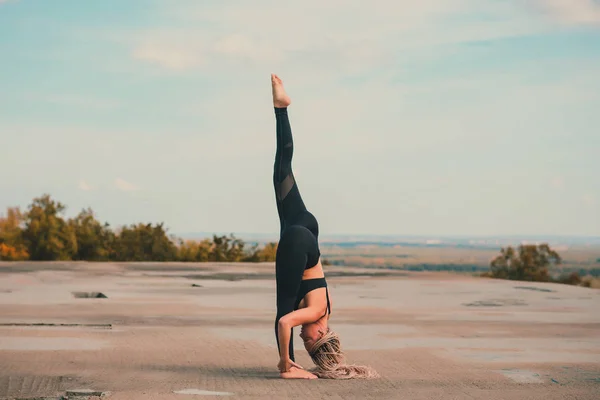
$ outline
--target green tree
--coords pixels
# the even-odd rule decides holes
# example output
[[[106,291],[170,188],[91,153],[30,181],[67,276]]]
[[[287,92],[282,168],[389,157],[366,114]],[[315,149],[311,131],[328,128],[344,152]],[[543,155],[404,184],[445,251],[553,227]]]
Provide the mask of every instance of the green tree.
[[[213,243],[211,251],[209,255],[209,261],[217,261],[215,262],[224,261],[237,262],[242,260],[246,254],[245,251],[245,243],[232,234],[229,236],[221,236],[213,235]]]
[[[82,210],[74,219],[69,221],[75,233],[77,241],[77,252],[73,258],[77,260],[98,261],[108,260],[111,254],[114,243],[115,237],[114,233],[110,230],[108,223],[102,224],[95,218],[95,214],[90,208]]]
[[[77,260],[100,261],[104,260],[127,261],[187,261],[202,262],[206,261],[253,262],[275,261],[278,243],[268,243],[260,249],[258,245],[249,246],[242,240],[237,238],[232,234],[228,236],[213,235],[212,239],[205,239],[201,241],[186,241],[168,236],[163,224],[137,224],[124,227],[116,232],[110,229],[107,223],[101,223],[90,208],[82,210],[76,217],[68,220],[64,218],[65,205],[52,199],[50,195],[45,194],[32,201],[26,213],[22,213],[18,208],[9,208],[6,217],[0,215],[0,260],[21,260],[29,258],[33,260]]]
[[[141,224],[124,227],[115,238],[113,258],[118,261],[172,261],[177,259],[177,247],[167,235],[162,223],[156,225],[139,223]]]
[[[501,249],[501,254],[491,261],[489,275],[494,278],[525,281],[542,281],[546,282],[551,280],[548,269],[549,266],[561,264],[562,260],[559,254],[550,248],[548,244],[543,244],[539,245],[520,245],[517,251],[511,247]]]
[[[179,239],[179,245],[178,250],[179,254],[178,258],[180,261],[193,262],[204,262],[209,261],[209,257],[211,252],[212,247],[212,243],[209,239],[205,239],[201,241],[196,241],[190,240],[184,241],[181,239]]]
[[[258,259],[255,261],[262,262],[272,262],[276,260],[276,255],[278,246],[278,242],[268,242],[263,248],[258,251]]]
[[[23,237],[32,260],[70,260],[77,252],[77,240],[73,227],[64,220],[62,214],[66,207],[61,203],[55,201],[47,194],[34,199],[25,216],[25,224],[23,233]]]
[[[275,261],[278,243],[274,242],[270,242],[261,248],[257,245],[252,246],[251,248],[245,251],[246,255],[240,261],[249,262],[270,262]]]
[[[8,208],[7,211],[6,216],[0,216],[0,260],[8,260],[12,261],[25,260],[29,257],[23,237],[24,216],[18,207]]]

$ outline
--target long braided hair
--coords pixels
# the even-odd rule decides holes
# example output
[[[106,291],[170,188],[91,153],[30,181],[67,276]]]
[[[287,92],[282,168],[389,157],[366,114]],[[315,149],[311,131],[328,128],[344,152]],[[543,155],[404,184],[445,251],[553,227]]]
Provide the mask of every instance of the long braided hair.
[[[309,354],[316,367],[312,372],[320,378],[329,379],[367,379],[378,378],[379,374],[372,368],[368,366],[349,365],[345,363],[345,357],[340,344],[339,336],[333,331],[329,329],[320,339],[318,339],[310,350]]]

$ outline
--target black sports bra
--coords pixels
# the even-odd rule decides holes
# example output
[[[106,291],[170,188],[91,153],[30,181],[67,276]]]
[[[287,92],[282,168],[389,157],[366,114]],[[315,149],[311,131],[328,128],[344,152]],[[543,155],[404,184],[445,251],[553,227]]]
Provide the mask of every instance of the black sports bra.
[[[294,309],[297,310],[300,302],[302,301],[309,292],[319,288],[326,287],[327,306],[327,310],[324,316],[328,313],[331,314],[330,302],[329,298],[328,293],[327,283],[324,277],[320,278],[317,278],[305,280],[302,280],[298,293]]]

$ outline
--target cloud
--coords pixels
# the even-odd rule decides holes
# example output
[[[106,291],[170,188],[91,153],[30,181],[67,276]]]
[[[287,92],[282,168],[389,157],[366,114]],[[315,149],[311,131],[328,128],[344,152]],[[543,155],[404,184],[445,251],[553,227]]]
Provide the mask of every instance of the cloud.
[[[214,65],[215,61],[220,62],[230,60],[243,60],[253,62],[269,62],[275,60],[277,56],[267,45],[259,43],[251,37],[239,34],[229,34],[213,38],[209,40],[201,39],[206,36],[206,32],[197,29],[185,30],[164,30],[144,32],[136,41],[130,54],[134,59],[158,66],[171,71],[181,71],[200,68]]]
[[[133,184],[128,182],[121,178],[116,178],[115,181],[115,187],[120,190],[123,191],[135,191],[140,190],[138,189],[140,188]]]
[[[46,101],[56,104],[70,106],[76,106],[95,109],[101,110],[105,110],[118,108],[119,104],[117,101],[111,100],[107,100],[84,96],[74,95],[54,95],[46,98]]]
[[[591,194],[587,194],[583,196],[582,197],[582,201],[586,206],[591,207],[595,205],[595,198]]]
[[[331,0],[327,2],[312,0],[290,4],[267,0],[258,0],[252,4],[239,2],[221,3],[217,6],[199,6],[197,1],[169,2],[163,12],[165,19],[171,18],[174,27],[135,33],[131,38],[131,54],[134,59],[154,64],[169,70],[180,71],[199,68],[220,70],[221,66],[229,62],[244,62],[264,68],[270,66],[319,66],[322,70],[330,69],[338,73],[357,73],[392,61],[404,51],[413,51],[424,47],[441,46],[510,37],[533,33],[545,29],[547,24],[531,15],[517,1],[499,2],[482,2],[478,0],[433,0],[388,2],[380,0],[372,2]]]
[[[496,1],[458,0],[385,1],[331,0],[327,2],[312,0],[283,5],[280,1],[260,0],[250,3],[238,1],[224,2],[209,6],[199,5],[197,1],[182,0],[177,2],[164,2],[160,12],[165,22],[164,28],[139,31],[125,35],[133,59],[157,66],[165,71],[180,72],[197,69],[206,72],[222,72],[229,66],[237,72],[241,62],[247,70],[253,67],[270,70],[302,70],[306,75],[315,72],[340,76],[365,73],[375,68],[397,65],[399,59],[414,62],[420,57],[441,59],[460,45],[543,33],[559,29],[561,24],[576,25],[600,22],[600,5],[594,0],[533,0],[526,2],[519,0]]]
[[[98,110],[113,110],[119,108],[120,104],[118,101],[97,98],[90,96],[71,94],[51,94],[47,95],[43,94],[25,94],[24,96],[27,100],[40,101],[52,104],[71,107],[77,107]]]
[[[565,24],[574,25],[600,24],[600,3],[596,0],[536,0],[537,5],[540,9],[544,10],[551,16],[558,21]]]
[[[78,186],[80,190],[85,191],[90,191],[95,189],[95,188],[84,180],[80,180]]]
[[[551,180],[551,184],[554,188],[561,189],[564,187],[564,177],[560,176],[556,176]]]
[[[197,67],[202,65],[202,47],[193,40],[186,39],[179,41],[175,38],[155,38],[144,40],[135,47],[132,52],[133,58],[163,67],[170,70],[178,71]]]

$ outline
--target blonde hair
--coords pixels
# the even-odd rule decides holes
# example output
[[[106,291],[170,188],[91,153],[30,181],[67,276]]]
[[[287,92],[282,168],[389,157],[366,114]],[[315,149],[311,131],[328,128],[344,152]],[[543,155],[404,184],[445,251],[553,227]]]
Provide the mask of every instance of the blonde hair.
[[[315,343],[312,347],[309,352],[311,358],[317,367],[312,372],[320,378],[329,379],[367,379],[378,378],[379,374],[373,369],[367,366],[349,365],[345,363],[345,357],[340,344],[339,336],[335,332],[329,330],[319,339]]]

